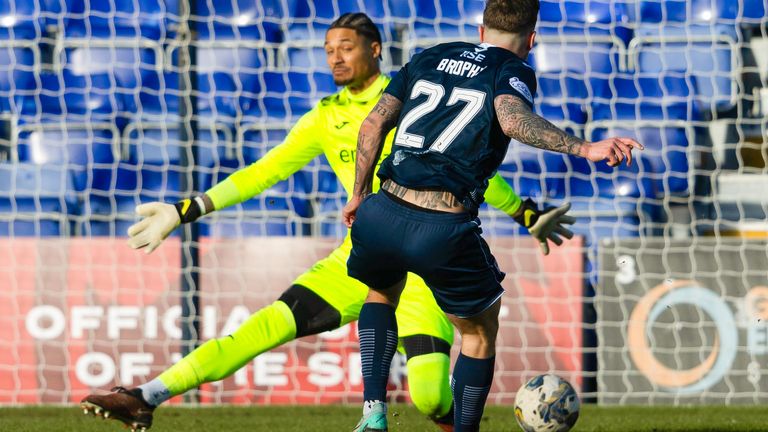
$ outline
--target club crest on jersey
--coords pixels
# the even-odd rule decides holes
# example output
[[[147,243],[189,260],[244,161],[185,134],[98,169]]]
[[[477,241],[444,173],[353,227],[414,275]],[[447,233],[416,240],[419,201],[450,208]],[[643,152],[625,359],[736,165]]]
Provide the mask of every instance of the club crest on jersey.
[[[400,164],[406,157],[406,154],[401,150],[397,150],[399,151],[396,151],[393,157],[393,164],[396,166]]]
[[[520,93],[531,103],[533,103],[533,97],[527,85],[516,77],[512,77],[509,81],[511,87],[516,90]]]

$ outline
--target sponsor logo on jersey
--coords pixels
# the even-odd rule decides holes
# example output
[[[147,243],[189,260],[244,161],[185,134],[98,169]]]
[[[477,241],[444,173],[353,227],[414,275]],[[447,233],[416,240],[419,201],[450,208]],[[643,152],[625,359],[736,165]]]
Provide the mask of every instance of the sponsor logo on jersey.
[[[509,81],[510,86],[521,94],[531,103],[533,103],[533,97],[527,85],[516,77],[512,77]]]
[[[334,125],[336,129],[341,129],[349,123],[348,121],[344,121],[337,125]]]

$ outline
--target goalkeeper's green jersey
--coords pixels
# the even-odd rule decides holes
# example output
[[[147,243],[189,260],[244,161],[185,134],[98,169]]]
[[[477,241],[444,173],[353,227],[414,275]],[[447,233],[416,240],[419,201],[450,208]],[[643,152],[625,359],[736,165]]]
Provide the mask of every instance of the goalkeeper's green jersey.
[[[386,75],[380,75],[373,84],[358,94],[353,94],[346,86],[339,92],[323,99],[310,111],[301,117],[283,141],[254,163],[236,172],[206,192],[217,210],[245,201],[262,192],[280,181],[286,179],[309,163],[315,157],[324,154],[348,195],[352,193],[355,176],[355,156],[359,127],[382,95],[390,80]],[[489,204],[509,214],[513,213],[520,207],[520,199],[508,184],[497,174],[490,182],[485,197]],[[379,163],[389,154],[394,134],[394,130],[387,135]],[[379,187],[378,178],[374,178],[374,192]]]

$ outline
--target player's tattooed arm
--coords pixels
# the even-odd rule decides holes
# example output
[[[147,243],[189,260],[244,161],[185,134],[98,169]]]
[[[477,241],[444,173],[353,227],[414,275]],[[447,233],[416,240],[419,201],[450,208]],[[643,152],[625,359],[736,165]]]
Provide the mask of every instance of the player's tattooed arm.
[[[545,119],[533,112],[523,100],[513,95],[499,95],[494,100],[495,109],[503,132],[508,136],[528,145],[551,151],[576,155],[581,155],[584,150],[585,141],[563,131]]]
[[[402,102],[392,95],[384,93],[376,105],[363,122],[360,128],[357,145],[355,180],[353,195],[359,197],[364,197],[372,192],[372,184],[375,168],[381,153],[386,136],[395,125],[400,114],[402,106]]]

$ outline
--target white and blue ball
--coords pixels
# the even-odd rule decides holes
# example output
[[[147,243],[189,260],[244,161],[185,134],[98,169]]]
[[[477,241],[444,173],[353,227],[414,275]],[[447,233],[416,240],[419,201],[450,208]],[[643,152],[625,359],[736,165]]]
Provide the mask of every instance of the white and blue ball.
[[[580,401],[574,388],[565,380],[553,374],[535,376],[518,390],[515,401],[515,416],[520,427],[526,432],[540,432],[544,431],[565,432],[571,429],[578,419],[580,407]]]

